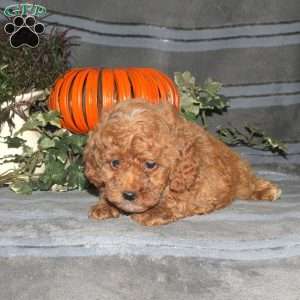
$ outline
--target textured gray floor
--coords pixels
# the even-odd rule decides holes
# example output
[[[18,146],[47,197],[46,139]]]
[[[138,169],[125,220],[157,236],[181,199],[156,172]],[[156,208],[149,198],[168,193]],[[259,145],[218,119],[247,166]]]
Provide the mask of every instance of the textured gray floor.
[[[37,258],[21,257],[5,259],[0,257],[1,270],[0,275],[0,299],[11,300],[19,299],[34,300],[83,300],[87,299],[112,300],[151,300],[163,299],[190,300],[242,300],[299,300],[300,272],[300,258],[293,258],[276,260],[243,262],[237,261],[164,257],[160,259],[154,259],[148,256],[100,256],[102,257],[68,258]]]
[[[31,196],[18,196],[6,189],[0,189],[0,299],[190,299],[278,299],[300,300],[300,193],[299,189],[300,177],[292,174],[261,170],[259,174],[277,182],[283,190],[282,199],[274,203],[237,201],[230,207],[206,216],[195,216],[170,225],[153,228],[143,227],[133,222],[128,217],[100,222],[87,219],[87,210],[90,204],[96,201],[95,197],[85,193],[74,192],[66,193],[35,193]]]

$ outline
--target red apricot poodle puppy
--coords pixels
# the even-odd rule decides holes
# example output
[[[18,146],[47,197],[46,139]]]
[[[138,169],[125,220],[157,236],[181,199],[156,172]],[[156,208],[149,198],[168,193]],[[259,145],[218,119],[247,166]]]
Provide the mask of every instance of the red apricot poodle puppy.
[[[235,198],[253,200],[275,200],[280,197],[281,191],[277,186],[270,182],[255,176],[247,163],[228,147],[199,126],[186,120],[176,112],[175,108],[169,104],[151,104],[141,100],[130,100],[117,104],[110,113],[106,113],[100,123],[90,134],[84,154],[86,176],[100,191],[101,199],[90,211],[90,217],[96,219],[118,218],[120,214],[129,215],[132,219],[141,224],[151,226],[170,223],[182,218],[199,214],[206,214],[229,205]]]

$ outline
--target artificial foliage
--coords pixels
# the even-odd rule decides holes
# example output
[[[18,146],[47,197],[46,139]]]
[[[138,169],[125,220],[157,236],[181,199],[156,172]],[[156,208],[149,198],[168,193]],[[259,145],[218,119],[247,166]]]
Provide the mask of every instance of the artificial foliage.
[[[189,71],[187,71],[182,73],[178,72],[175,73],[174,78],[176,84],[180,92],[181,104],[181,110],[186,118],[192,121],[196,121],[200,117],[203,127],[207,128],[207,124],[206,120],[208,116],[211,116],[215,113],[221,113],[225,111],[229,106],[229,101],[224,96],[220,94],[220,90],[222,86],[222,84],[211,79],[206,80],[202,87],[196,84],[196,80]]]
[[[28,116],[25,112],[29,109],[36,110],[35,106],[43,105],[49,92],[49,89],[55,80],[60,74],[65,72],[70,66],[71,46],[75,45],[74,37],[67,36],[67,31],[52,30],[49,34],[42,34],[40,38],[40,43],[38,47],[34,48],[25,47],[13,48],[9,44],[7,35],[3,31],[0,35],[0,129],[6,122],[10,127],[14,127],[12,120],[16,113],[25,120]],[[45,90],[45,93],[38,98],[30,101],[22,101],[16,102],[15,97],[35,90]],[[2,30],[4,24],[0,24]]]
[[[5,137],[4,142],[11,148],[22,148],[22,155],[8,155],[1,158],[0,163],[7,163],[12,162],[18,164],[18,168],[13,170],[9,170],[5,173],[0,175],[0,186],[9,185],[12,190],[18,193],[28,194],[35,190],[43,190],[66,191],[76,189],[82,190],[87,187],[87,182],[83,172],[82,151],[86,142],[87,135],[75,135],[60,127],[60,118],[57,112],[51,111],[49,112],[36,112],[31,115],[20,129],[11,137]],[[40,136],[37,142],[37,149],[34,149],[26,144],[26,140],[22,139],[22,133],[26,131],[36,131]]]
[[[230,106],[230,101],[220,94],[222,84],[209,79],[201,86],[197,84],[195,79],[190,72],[187,71],[183,73],[176,73],[174,78],[180,92],[181,98],[181,110],[184,116],[188,119],[194,121],[200,118],[203,127],[207,128],[207,117],[211,117],[216,113],[221,114],[225,113]],[[223,128],[219,126],[216,131],[218,138],[228,145],[233,146],[241,145],[250,147],[256,149],[273,152],[286,157],[287,151],[287,146],[282,142],[267,135],[264,131],[247,124],[245,124],[241,129],[237,128]]]
[[[216,132],[217,132],[219,138],[225,143],[232,146],[242,145],[256,149],[265,151],[269,151],[273,153],[276,153],[286,158],[287,152],[287,146],[282,142],[267,135],[264,131],[249,125],[245,125],[242,129],[232,128],[226,128],[218,127]]]

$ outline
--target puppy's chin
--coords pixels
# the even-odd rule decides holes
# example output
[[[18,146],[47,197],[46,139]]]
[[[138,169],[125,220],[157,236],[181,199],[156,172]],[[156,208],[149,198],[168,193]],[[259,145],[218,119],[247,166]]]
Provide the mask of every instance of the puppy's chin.
[[[133,201],[134,202],[130,202],[123,200],[119,201],[115,201],[111,199],[107,199],[108,201],[121,210],[127,213],[141,213],[146,211],[152,208],[158,204],[159,203],[159,199],[155,202],[151,201],[151,204],[143,204]]]

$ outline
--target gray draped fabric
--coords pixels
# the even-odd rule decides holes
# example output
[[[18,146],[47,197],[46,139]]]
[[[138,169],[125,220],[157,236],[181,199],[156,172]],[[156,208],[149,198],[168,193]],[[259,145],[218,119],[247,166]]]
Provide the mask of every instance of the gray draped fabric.
[[[71,29],[70,34],[80,37],[80,46],[74,49],[72,63],[76,66],[103,66],[107,67],[134,66],[151,66],[162,70],[172,76],[175,71],[191,71],[201,83],[209,77],[224,83],[223,93],[231,99],[231,108],[228,113],[210,120],[210,127],[214,128],[217,124],[241,126],[246,122],[263,129],[271,135],[288,142],[300,141],[300,0],[255,0],[251,1],[241,0],[150,0],[75,0],[45,0],[34,2],[45,5],[51,14],[43,22]],[[14,1],[2,0],[1,9]]]

